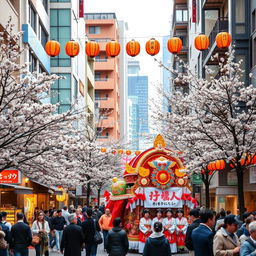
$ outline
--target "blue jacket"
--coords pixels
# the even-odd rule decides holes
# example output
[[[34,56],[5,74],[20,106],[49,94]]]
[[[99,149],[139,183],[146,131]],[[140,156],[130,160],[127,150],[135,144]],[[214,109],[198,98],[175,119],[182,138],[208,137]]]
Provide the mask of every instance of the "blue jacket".
[[[192,232],[192,239],[195,256],[213,256],[213,240],[214,234],[209,228],[202,224],[200,224],[198,228],[194,229]]]
[[[250,238],[246,240],[241,247],[240,252],[240,256],[256,256],[256,245]]]

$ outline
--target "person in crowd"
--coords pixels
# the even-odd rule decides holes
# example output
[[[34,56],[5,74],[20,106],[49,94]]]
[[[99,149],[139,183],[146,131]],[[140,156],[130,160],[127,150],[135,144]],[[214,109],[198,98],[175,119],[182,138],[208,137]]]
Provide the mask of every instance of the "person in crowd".
[[[81,224],[84,220],[85,219],[83,214],[82,213],[82,208],[80,207],[79,206],[76,210],[77,224],[80,225],[81,225]]]
[[[186,234],[185,243],[186,248],[189,250],[189,255],[192,256],[194,255],[194,251],[192,239],[192,231],[199,226],[199,225],[201,221],[199,218],[199,209],[192,209],[189,213],[189,217],[188,215],[191,224],[188,226]]]
[[[33,220],[33,221],[37,220],[38,213],[39,211],[39,207],[35,207],[34,211]]]
[[[178,209],[176,213],[177,213],[176,224],[176,229],[177,243],[177,247],[178,251],[184,251],[185,247],[185,238],[188,225],[188,223],[187,219],[183,216],[184,214],[183,210],[182,209]]]
[[[97,220],[98,221],[103,214],[99,209],[100,208],[96,205],[94,208],[93,213],[93,218]]]
[[[5,233],[4,240],[8,243],[9,243],[10,235],[9,227],[3,223],[2,222],[2,213],[0,213],[0,224],[1,230]],[[0,251],[0,256],[7,256],[8,254],[8,253],[7,249],[3,248],[1,248]]]
[[[85,215],[88,208],[89,207],[85,204],[82,208],[82,206],[80,206],[76,208],[80,208],[82,213],[85,213]]]
[[[74,205],[70,205],[69,208],[69,212],[70,214],[75,213],[75,209]]]
[[[44,217],[45,221],[49,222],[48,223],[49,225],[50,217],[50,211],[48,210],[44,210]]]
[[[159,209],[157,209],[156,212],[156,217],[153,218],[152,223],[152,228],[153,230],[153,226],[155,222],[161,222],[162,224],[163,220],[163,210]]]
[[[226,215],[230,215],[231,213],[230,209],[229,211],[228,209],[226,212]]]
[[[6,256],[8,253],[7,248],[8,250],[8,244],[6,240],[5,241],[5,236],[6,236],[4,231],[2,231],[2,226],[0,226],[0,255],[2,256],[2,255]]]
[[[214,252],[214,256],[225,256],[227,255],[238,256],[240,251],[240,245],[239,240],[236,234],[235,233],[237,230],[238,226],[238,222],[235,215],[229,215],[225,217],[224,222],[224,226],[218,230],[214,238],[213,247]]]
[[[105,211],[105,206],[104,202],[102,202],[100,207],[99,208],[99,209],[104,215]]]
[[[87,217],[85,220],[81,225],[83,232],[85,235],[85,236],[86,256],[96,256],[97,252],[97,245],[94,240],[94,238],[96,230],[99,231],[100,231],[100,227],[97,220],[96,220],[92,218],[93,212],[91,208],[88,208],[87,211]]]
[[[108,209],[105,209],[105,214],[102,215],[99,220],[99,224],[103,234],[104,246],[104,250],[106,250],[106,239],[109,231],[112,227],[110,226],[111,222],[112,215],[111,214],[110,209],[106,208]]]
[[[245,227],[248,231],[249,233],[249,224],[254,221],[255,221],[255,217],[253,216],[249,216],[245,221],[246,226]],[[250,236],[249,234],[248,236],[246,235],[244,234],[246,233],[242,234],[239,238],[240,244],[242,245]]]
[[[215,227],[215,231],[219,230],[219,226],[223,224],[224,224],[224,220],[226,215],[226,213],[223,209],[221,212],[220,210],[220,217],[217,219]]]
[[[163,231],[163,224],[160,222],[155,222],[153,228],[154,231],[146,241],[145,246],[143,252],[143,256],[170,256],[171,254],[171,252],[169,242],[164,236]]]
[[[143,217],[140,219],[139,228],[139,253],[143,253],[144,248],[147,238],[151,235],[152,231],[152,220],[150,218],[150,211],[148,209],[144,209],[143,213]]]
[[[68,211],[68,210],[67,206],[64,206],[62,210],[62,215],[65,219],[67,225],[69,225],[69,221],[68,218],[70,214]]]
[[[81,256],[83,241],[84,243],[84,234],[81,227],[77,224],[77,218],[75,213],[69,215],[69,220],[70,224],[69,225],[65,227],[62,238],[60,247],[62,255],[64,251],[64,256]]]
[[[59,253],[60,249],[60,245],[64,228],[66,226],[66,222],[64,217],[62,215],[62,210],[57,210],[57,216],[52,219],[51,223],[53,230],[54,228],[56,239],[56,244],[57,250]]]
[[[176,236],[176,221],[174,217],[173,216],[173,212],[171,209],[167,209],[166,212],[166,218],[163,219],[164,234],[168,241],[169,241],[172,254],[173,253],[177,253]]]
[[[113,228],[110,230],[108,235],[106,239],[106,249],[109,256],[124,256],[128,253],[129,245],[128,238],[126,233],[121,227],[121,219],[119,218],[115,218],[113,222]]]
[[[195,256],[213,256],[213,240],[214,234],[212,230],[214,226],[215,222],[215,217],[212,211],[207,209],[199,212],[201,224],[200,222],[199,226],[192,231],[192,241],[193,245],[194,253]]]
[[[14,251],[14,255],[17,256],[29,256],[28,245],[29,247],[32,241],[32,234],[30,228],[27,224],[24,223],[24,214],[22,213],[17,213],[17,223],[12,226],[10,236],[10,249]]]
[[[38,214],[37,219],[33,222],[31,230],[33,235],[38,235],[40,239],[40,243],[35,245],[36,256],[43,256],[43,255],[47,256],[49,255],[48,242],[48,235],[50,231],[49,225],[47,221],[45,221],[44,217],[44,213],[43,211],[39,211]]]
[[[243,224],[241,226],[237,231],[237,236],[239,237],[244,234],[246,236],[250,236],[249,232],[246,228],[246,222],[245,224],[246,219],[250,216],[250,213],[249,212],[245,212],[242,216],[242,218],[241,219]]]
[[[2,212],[2,223],[8,227],[9,229],[10,232],[11,230],[11,228],[12,226],[10,222],[7,222],[7,212]]]
[[[56,244],[56,236],[54,228],[52,224],[53,219],[58,215],[56,210],[52,211],[52,213],[50,219],[48,223],[50,228],[49,241],[49,245],[51,250],[53,250],[53,249]]]
[[[240,256],[255,256],[256,254],[256,222],[254,221],[249,224],[249,229],[250,237],[243,243],[241,247]]]

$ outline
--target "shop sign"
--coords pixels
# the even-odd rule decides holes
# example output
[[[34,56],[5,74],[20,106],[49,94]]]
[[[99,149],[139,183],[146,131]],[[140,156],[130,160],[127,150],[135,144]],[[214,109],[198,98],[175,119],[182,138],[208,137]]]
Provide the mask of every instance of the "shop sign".
[[[236,172],[232,171],[230,171],[229,173],[228,171],[227,178],[227,185],[237,185],[237,177]]]
[[[56,197],[57,201],[62,202],[66,200],[66,194],[63,187],[62,186],[58,186],[58,191],[61,191],[62,193],[62,195],[56,195]]]
[[[202,179],[200,174],[195,173],[193,174],[192,175],[192,183],[196,185],[201,185],[202,183]]]
[[[181,198],[183,193],[182,188],[176,187],[171,187],[171,188],[164,190],[159,189],[155,188],[145,188],[144,192],[145,196],[144,207],[149,208],[181,208],[183,205],[183,201]]]
[[[19,171],[17,170],[5,170],[1,172],[0,173],[0,183],[9,184],[17,184],[21,183],[21,175]]]
[[[249,181],[252,185],[252,183],[256,183],[256,166],[252,166],[251,168],[250,166],[249,175]]]

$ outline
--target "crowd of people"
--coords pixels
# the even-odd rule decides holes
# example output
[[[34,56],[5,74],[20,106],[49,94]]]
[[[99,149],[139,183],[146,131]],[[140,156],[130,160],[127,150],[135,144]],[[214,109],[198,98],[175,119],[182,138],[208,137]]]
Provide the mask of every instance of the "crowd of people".
[[[49,210],[42,211],[35,208],[34,219],[30,228],[23,213],[17,213],[17,222],[13,226],[6,221],[7,217],[7,212],[0,213],[0,256],[29,256],[29,251],[28,247],[33,246],[35,249],[36,256],[49,256],[49,252],[53,251],[64,254],[64,256],[81,256],[81,252],[85,250],[86,256],[96,256],[98,244],[104,243],[104,250],[111,256],[124,256],[128,253],[129,247],[128,237],[124,229],[122,229],[122,222],[120,218],[116,218],[111,222],[112,218],[110,210],[95,206],[94,208],[84,207],[64,206],[62,210]],[[198,209],[191,210],[186,218],[182,209],[174,211],[170,209],[165,210],[157,209],[155,217],[151,216],[150,210],[144,209],[142,218],[140,219],[139,230],[139,252],[145,256],[169,256],[178,252],[187,252],[191,255],[200,256],[251,256],[256,255],[256,212],[245,212],[242,216],[238,215],[234,215],[229,211],[222,210],[218,213],[208,209]],[[100,233],[101,230],[103,238]]]

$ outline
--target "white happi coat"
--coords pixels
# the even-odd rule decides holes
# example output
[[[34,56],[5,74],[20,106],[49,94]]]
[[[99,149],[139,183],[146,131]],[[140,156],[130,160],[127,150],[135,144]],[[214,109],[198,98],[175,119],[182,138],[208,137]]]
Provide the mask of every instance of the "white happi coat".
[[[142,231],[143,235],[144,233],[145,235],[148,230],[148,228],[144,225],[149,225],[151,226],[152,225],[152,221],[149,217],[149,219],[145,219],[144,217],[140,219],[139,229],[141,233]],[[145,242],[139,241],[139,253],[143,253],[144,248],[145,244]]]
[[[180,232],[180,228],[179,230],[178,225],[184,225],[184,226],[181,230],[183,234],[186,234],[188,226],[188,222],[186,218],[184,217],[180,218],[182,219],[176,218],[176,231]]]
[[[171,225],[171,226],[168,230],[170,234],[172,234],[176,232],[176,219],[173,217],[170,218],[172,219],[168,219],[167,217],[163,219],[163,227],[167,225]],[[174,243],[170,243],[170,248],[172,253],[177,253],[177,249],[176,240]]]

